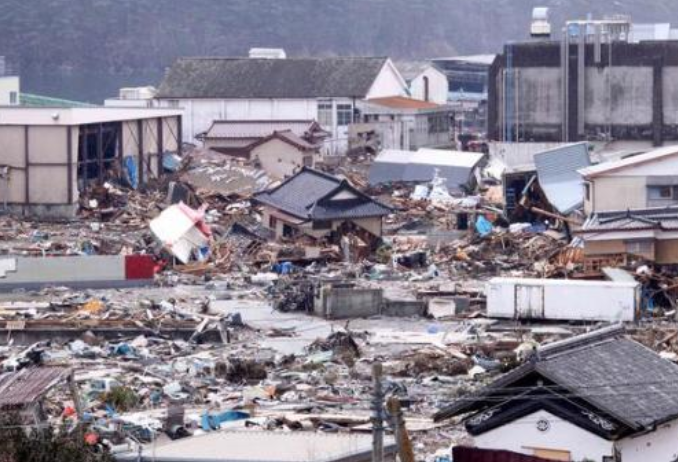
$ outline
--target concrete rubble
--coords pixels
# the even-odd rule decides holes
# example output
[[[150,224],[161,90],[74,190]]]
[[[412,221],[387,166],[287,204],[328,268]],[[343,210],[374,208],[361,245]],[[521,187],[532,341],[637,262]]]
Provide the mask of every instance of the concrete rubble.
[[[369,187],[361,165],[338,166],[333,173],[344,175],[357,187],[397,208],[384,222],[384,235],[374,252],[348,259],[337,244],[304,237],[274,241],[248,197],[271,184],[251,166],[196,153],[186,158],[166,180],[143,192],[108,183],[84,197],[77,221],[48,222],[0,216],[0,361],[4,373],[37,367],[63,367],[73,371],[77,392],[74,398],[64,387],[56,387],[44,397],[47,421],[86,425],[101,445],[114,452],[134,451],[137,444],[159,439],[177,439],[231,428],[276,431],[369,432],[372,427],[372,364],[383,363],[385,396],[399,398],[418,459],[434,460],[434,454],[452,442],[463,443],[463,430],[452,423],[434,423],[431,416],[442,404],[474,391],[493,377],[520,364],[536,346],[587,331],[594,324],[501,321],[487,318],[485,283],[494,277],[600,279],[585,268],[579,247],[570,238],[565,219],[547,226],[544,222],[509,223],[496,199],[496,186],[486,182],[472,194],[452,196],[436,176],[431,184],[394,184]],[[673,272],[642,266],[628,268],[632,279],[642,283],[645,304],[633,336],[669,360],[678,362],[678,329],[674,322],[678,278]],[[73,278],[42,280],[41,287],[2,287],[20,259],[104,258],[123,256],[148,257],[130,264],[128,271],[152,271],[139,285],[115,286],[90,283],[80,267],[71,268]]]

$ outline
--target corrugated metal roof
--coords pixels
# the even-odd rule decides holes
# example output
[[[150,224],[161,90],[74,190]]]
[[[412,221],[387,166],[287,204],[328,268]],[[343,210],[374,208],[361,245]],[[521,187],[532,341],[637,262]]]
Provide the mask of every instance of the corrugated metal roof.
[[[38,400],[54,386],[64,379],[69,369],[56,367],[24,369],[17,372],[11,372],[0,375],[0,408],[17,407],[28,405]]]
[[[432,180],[437,169],[440,177],[445,178],[447,187],[453,191],[459,191],[462,185],[467,184],[471,177],[473,170],[483,157],[484,154],[445,150],[421,149],[417,151],[383,150],[376,158],[370,168],[369,175],[369,184],[374,185],[391,182],[427,182]]]
[[[368,434],[347,433],[293,432],[289,433],[264,431],[221,431],[160,444],[156,443],[143,448],[141,461],[165,462],[182,460],[200,462],[321,462],[370,460],[372,445],[372,437]],[[386,436],[384,442],[385,455],[395,454],[396,447],[393,437]],[[136,451],[115,456],[118,461],[139,461]]]
[[[621,160],[611,161],[596,165],[583,168],[578,172],[584,177],[589,178],[596,177],[610,172],[634,167],[634,166],[650,162],[659,161],[678,154],[678,146],[673,145],[660,148],[641,154],[629,157]]]
[[[551,205],[562,214],[568,214],[582,205],[584,200],[584,193],[583,182],[578,170],[590,165],[590,159],[588,149],[588,143],[582,142],[543,152],[535,155],[535,164],[540,185]]]

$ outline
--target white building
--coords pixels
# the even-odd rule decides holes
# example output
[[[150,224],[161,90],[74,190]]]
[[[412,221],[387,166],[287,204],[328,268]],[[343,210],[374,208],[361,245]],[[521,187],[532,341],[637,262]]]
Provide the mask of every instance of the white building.
[[[180,108],[184,110],[184,141],[194,142],[197,135],[209,129],[214,120],[317,120],[324,129],[331,133],[334,144],[341,147],[347,144],[348,128],[356,116],[357,102],[366,99],[407,94],[407,85],[389,58],[353,58],[299,58],[277,59],[227,58],[181,58],[170,68],[158,90],[157,105],[167,108]]]
[[[632,462],[674,462],[678,457],[678,365],[662,358],[646,347],[625,337],[623,327],[613,326],[538,348],[525,364],[500,377],[471,398],[461,400],[437,413],[434,419],[441,420],[457,415],[473,413],[464,420],[468,432],[474,437],[476,446],[483,449],[505,450],[559,461]]]
[[[20,78],[17,76],[4,76],[0,75],[0,106],[15,106],[20,104]]]
[[[447,76],[443,71],[430,62],[398,62],[396,66],[407,83],[410,97],[424,101],[428,101],[442,105],[447,103],[449,90],[449,84]]]
[[[120,89],[118,97],[114,98],[109,98],[104,101],[104,106],[111,107],[154,107],[154,98],[157,92],[156,88],[152,86],[144,86],[142,87],[125,87]]]

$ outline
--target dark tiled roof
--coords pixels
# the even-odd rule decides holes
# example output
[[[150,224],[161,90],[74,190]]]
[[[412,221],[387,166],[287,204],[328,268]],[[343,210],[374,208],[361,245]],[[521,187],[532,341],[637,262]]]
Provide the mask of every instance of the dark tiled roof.
[[[304,168],[298,173],[291,177],[275,188],[255,195],[254,200],[260,203],[274,207],[294,216],[306,220],[314,219],[318,220],[351,218],[356,218],[387,215],[392,212],[391,208],[372,199],[356,190],[346,181],[310,168]],[[335,193],[344,189],[350,190],[358,198],[342,200],[330,200]]]
[[[641,209],[622,211],[600,212],[593,216],[579,232],[583,234],[609,231],[632,231],[657,229],[662,230],[671,230],[678,229],[678,207],[674,207]]]
[[[536,359],[503,376],[487,387],[473,400],[466,400],[452,405],[438,412],[434,418],[439,420],[478,409],[484,400],[500,391],[506,396],[512,384],[532,373],[537,373],[570,392],[575,397],[579,398],[637,431],[678,417],[678,366],[662,358],[641,344],[622,337],[619,328],[609,328],[600,332],[580,336],[539,349]]]
[[[351,58],[303,58],[281,59],[219,58],[181,58],[176,61],[167,73],[158,90],[158,97],[163,98],[276,98],[365,97],[388,58],[353,57]]]

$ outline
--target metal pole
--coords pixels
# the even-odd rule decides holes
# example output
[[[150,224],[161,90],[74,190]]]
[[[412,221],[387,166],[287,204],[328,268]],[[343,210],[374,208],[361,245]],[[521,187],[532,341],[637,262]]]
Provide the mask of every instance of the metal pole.
[[[381,380],[383,371],[381,362],[376,361],[373,365],[373,415],[372,419],[373,431],[373,445],[372,462],[383,462],[383,435],[384,431],[383,416],[383,400],[384,400]]]

